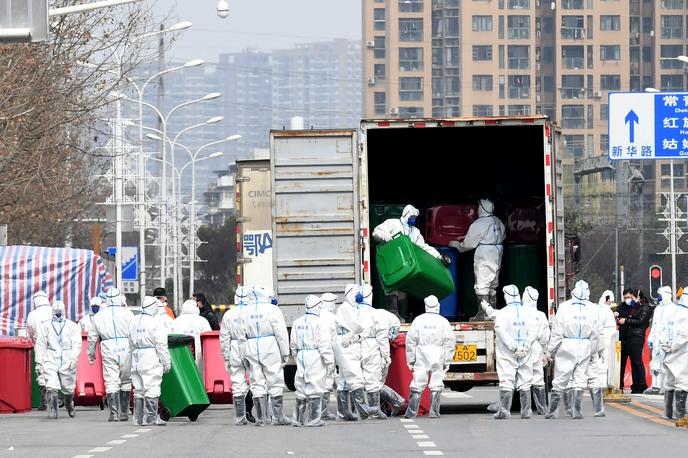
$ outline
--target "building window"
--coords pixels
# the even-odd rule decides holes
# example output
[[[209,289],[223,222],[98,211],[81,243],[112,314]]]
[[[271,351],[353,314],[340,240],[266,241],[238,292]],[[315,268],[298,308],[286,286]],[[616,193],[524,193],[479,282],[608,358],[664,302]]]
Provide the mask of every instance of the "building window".
[[[554,58],[553,56],[554,52],[554,48],[552,47],[547,46],[543,48],[543,62],[548,64],[552,63]]]
[[[583,99],[585,96],[584,79],[584,75],[562,75],[562,79],[561,96],[564,99]]]
[[[562,46],[562,64],[564,68],[571,69],[580,69],[584,68],[584,46]]]
[[[678,91],[683,90],[683,85],[684,79],[683,75],[661,75],[660,80],[660,86],[661,90],[669,90]]]
[[[620,75],[600,75],[600,86],[601,90],[608,90],[617,91],[621,89],[621,79]]]
[[[604,122],[608,122],[608,104],[604,104],[600,105],[600,120]]]
[[[386,115],[386,92],[374,92],[374,109],[376,115]]]
[[[477,32],[487,32],[493,30],[493,17],[485,15],[473,15],[472,18],[472,31]]]
[[[583,129],[585,126],[585,105],[562,105],[562,117],[561,119],[563,128],[578,129]],[[581,147],[583,142],[581,137]]]
[[[401,77],[399,80],[399,97],[401,101],[422,101],[424,96],[423,93],[423,77]]]
[[[374,31],[385,31],[386,27],[385,8],[374,8]]]
[[[522,105],[518,104],[520,105],[508,105],[508,115],[511,116],[517,116],[530,115],[531,113],[531,109],[530,105]]]
[[[400,41],[405,42],[423,42],[423,18],[415,18],[407,19],[403,18],[399,20],[399,36]]]
[[[684,164],[676,164],[675,162],[673,171],[674,173],[674,187],[677,189],[685,189],[686,183]],[[670,189],[671,185],[671,171],[670,164],[661,164],[660,170],[661,176],[661,185],[662,189]]]
[[[374,58],[385,58],[385,56],[386,40],[384,36],[378,36],[374,38]]]
[[[511,9],[529,9],[530,7],[530,0],[508,0],[508,8]]]
[[[661,15],[661,39],[679,39],[683,38],[683,17],[679,15]]]
[[[600,149],[602,153],[607,153],[608,151],[609,144],[608,139],[608,134],[601,134],[600,137]]]
[[[514,16],[510,15],[507,19],[507,35],[508,39],[529,39],[530,25],[530,16],[524,15],[518,15]]]
[[[459,64],[459,47],[452,47],[450,48],[445,48],[445,68],[458,68]]]
[[[620,61],[620,45],[600,45],[600,61]]]
[[[585,38],[584,20],[584,16],[562,16],[561,23],[561,39],[574,39],[581,40]]]
[[[584,9],[584,0],[562,0],[562,8],[565,9]]]
[[[513,45],[508,47],[507,54],[508,52],[508,69],[529,69],[530,67],[529,46]]]
[[[376,80],[384,80],[386,77],[386,71],[385,64],[374,64],[374,75]]]
[[[419,71],[423,70],[423,48],[399,48],[399,67],[401,71]]]
[[[423,12],[423,0],[399,0],[399,11],[403,13],[414,12]]]
[[[473,75],[473,91],[493,91],[493,75]]]
[[[472,49],[473,61],[492,61],[492,45],[473,45]]]
[[[660,52],[661,53],[660,60],[660,64],[662,69],[682,69],[686,65],[682,62],[676,59],[679,55],[683,55],[683,45],[660,45]]]
[[[660,0],[660,7],[663,9],[683,9],[684,7],[684,0]]]
[[[493,116],[493,106],[491,105],[474,105],[472,106],[473,116]]]
[[[552,17],[547,17],[543,18],[543,29],[544,33],[553,33],[554,31],[554,18]]]
[[[584,151],[585,147],[584,142],[584,135],[563,135],[564,153],[575,158],[582,158],[584,155]]]
[[[448,77],[445,79],[446,97],[458,97],[460,89],[459,82],[459,77]],[[446,104],[451,104],[448,100]]]
[[[424,115],[424,111],[422,107],[399,107],[399,118],[422,118]]]
[[[543,77],[543,90],[546,92],[553,92],[554,90],[554,78],[550,76],[547,76]]]
[[[530,93],[531,89],[530,84],[530,75],[508,75],[508,97],[511,99],[526,99],[530,97]]]
[[[620,15],[600,15],[600,31],[620,31]]]

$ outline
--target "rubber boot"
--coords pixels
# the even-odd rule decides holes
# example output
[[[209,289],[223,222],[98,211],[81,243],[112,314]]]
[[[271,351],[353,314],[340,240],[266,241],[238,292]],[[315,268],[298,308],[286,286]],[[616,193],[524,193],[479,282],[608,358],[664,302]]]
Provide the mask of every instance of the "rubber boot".
[[[488,302],[489,304],[489,296],[485,295],[477,295],[478,307],[478,309],[476,315],[470,318],[468,322],[486,321],[487,317],[483,309],[480,305],[482,301]]]
[[[253,401],[253,397],[251,391],[249,390],[245,398],[245,404],[246,418],[248,422],[255,423],[255,418],[252,413],[253,408],[254,406]]]
[[[146,397],[144,400],[144,408],[143,425],[146,426],[154,425],[157,426],[165,426],[166,422],[159,418],[158,411],[158,404],[159,406],[158,398],[150,398]]]
[[[553,390],[550,395],[549,407],[547,412],[545,416],[546,419],[558,419],[558,414],[559,404],[562,396],[562,392]]]
[[[347,390],[337,391],[338,418],[344,421],[355,421],[358,419],[352,415],[350,406],[349,391]]]
[[[45,386],[39,386],[40,398],[40,404],[38,408],[38,411],[46,411],[47,409],[47,400],[46,402],[47,391]]]
[[[670,420],[674,419],[674,400],[675,390],[665,390],[664,397],[664,417]]]
[[[335,421],[337,420],[337,416],[329,412],[329,408],[330,392],[328,391],[323,394],[322,398],[322,417],[324,420]]]
[[[119,404],[120,408],[119,413],[119,420],[124,422],[128,421],[129,415],[129,408],[131,397],[131,391],[119,391]]]
[[[493,413],[495,413],[499,411],[499,402],[494,402],[496,403],[489,404],[487,408],[487,411]]]
[[[546,394],[546,390],[544,386],[538,387],[533,385],[532,389],[536,410],[537,415],[545,415],[547,412]]]
[[[498,420],[503,419],[511,419],[511,414],[510,412],[512,404],[514,391],[512,390],[500,390],[500,395],[499,408],[498,412],[494,414],[493,418]]]
[[[566,389],[563,393],[562,399],[563,399],[565,409],[567,417],[568,416],[572,416],[572,389]]]
[[[134,424],[137,426],[143,426],[144,408],[144,398],[138,397],[134,397],[134,414],[133,412],[134,419]]]
[[[405,415],[405,418],[415,418],[417,417],[421,399],[421,392],[411,391]]]
[[[107,393],[107,400],[110,411],[108,421],[110,422],[115,421],[119,421],[119,392],[114,393]]]
[[[322,397],[314,397],[307,400],[307,406],[309,414],[309,419],[305,426],[312,427],[316,427],[325,426],[326,424],[322,419]]]
[[[391,388],[385,385],[382,388],[380,395],[381,400],[391,405],[392,407],[390,416],[394,417],[398,415],[404,404],[404,398]]]
[[[75,416],[74,395],[73,393],[69,394],[65,394],[64,397],[64,401],[66,409],[70,418],[74,418]]]
[[[372,415],[365,400],[365,394],[363,388],[359,388],[350,392],[353,402],[355,408],[357,412],[360,419],[365,420]]]
[[[46,401],[48,413],[48,419],[57,419],[58,415],[59,403],[58,392],[53,390],[46,390]]]
[[[519,391],[521,408],[520,410],[521,418],[524,419],[529,419],[532,417],[531,398],[531,393],[530,389],[524,390]]]
[[[283,396],[272,396],[270,397],[272,408],[272,424],[277,425],[286,426],[291,425],[291,421],[284,415],[283,404]]]
[[[246,410],[245,395],[233,395],[233,400],[235,411],[235,425],[246,425],[248,422],[246,416]]]
[[[306,413],[306,408],[308,403],[307,399],[297,397],[296,400],[294,419],[292,422],[292,426],[299,427],[304,426],[304,422]]]
[[[268,424],[267,413],[267,397],[254,397],[253,399],[256,412],[255,416],[256,420],[255,425],[260,427],[264,426]]]
[[[572,391],[572,419],[583,419],[582,406],[584,391],[579,389],[577,389]]]
[[[431,403],[429,415],[430,418],[440,418],[440,412],[441,396],[442,390],[433,390],[430,394]]]
[[[593,408],[593,417],[606,417],[604,406],[603,395],[603,388],[591,388],[589,391],[591,396]]]
[[[377,392],[367,393],[368,401],[368,405],[371,413],[370,417],[376,419],[383,420],[387,419],[387,415],[381,410],[380,401],[381,394],[380,391],[375,391]]]
[[[677,419],[676,426],[681,427],[688,426],[688,417],[686,417],[686,404],[688,397],[688,391],[677,390],[675,391],[676,413]]]

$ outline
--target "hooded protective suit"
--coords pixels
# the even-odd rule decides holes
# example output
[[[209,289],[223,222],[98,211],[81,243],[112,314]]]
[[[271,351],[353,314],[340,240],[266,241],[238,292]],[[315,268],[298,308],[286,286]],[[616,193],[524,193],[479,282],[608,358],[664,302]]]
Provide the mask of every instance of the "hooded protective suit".
[[[550,329],[548,319],[544,312],[537,310],[537,302],[539,298],[539,292],[533,288],[529,286],[525,288],[522,298],[523,307],[529,308],[533,311],[536,321],[536,338],[532,345],[531,360],[533,367],[533,374],[532,389],[538,414],[543,416],[546,412],[547,406],[546,392],[544,374],[544,349],[548,344],[550,336]]]
[[[409,418],[417,415],[420,396],[425,387],[429,386],[431,393],[431,417],[438,417],[441,391],[444,387],[443,380],[455,351],[455,339],[452,328],[447,319],[439,315],[439,300],[434,296],[428,296],[425,300],[425,312],[414,319],[406,335],[406,354],[407,364],[414,374],[410,386],[411,393],[406,415]]]
[[[688,392],[688,295],[684,293],[677,304],[665,305],[662,329],[658,329],[659,334],[658,339],[662,350],[665,354],[663,368],[664,366],[665,414],[668,418],[673,418],[673,402],[675,396],[677,418],[682,419],[686,414],[686,399]]]
[[[321,296],[322,304],[320,314],[320,319],[325,327],[328,329],[328,334],[330,338],[330,345],[334,351],[337,336],[336,315],[335,316],[337,296],[331,293],[326,293]],[[337,420],[336,415],[329,413],[329,400],[331,391],[335,389],[336,364],[332,363],[327,368],[327,376],[325,382],[326,392],[323,396],[322,417],[325,420]]]
[[[89,313],[85,314],[79,322],[79,325],[82,333],[89,333],[93,326],[92,321],[94,316],[99,312],[101,308],[104,308],[105,302],[99,297],[97,296],[90,299],[89,304]]]
[[[183,303],[181,315],[172,321],[172,325],[169,332],[176,334],[182,334],[189,335],[194,337],[195,353],[195,360],[197,365],[201,370],[202,352],[201,341],[200,334],[211,331],[208,321],[200,316],[199,310],[194,300],[188,300]]]
[[[605,389],[608,385],[608,377],[609,357],[612,346],[612,342],[617,331],[616,322],[612,310],[606,303],[606,296],[614,297],[612,291],[606,291],[600,299],[596,307],[598,314],[598,322],[601,329],[600,339],[597,352],[593,352],[588,371],[588,386],[592,389]]]
[[[437,250],[426,243],[418,228],[408,222],[410,218],[413,222],[418,216],[420,211],[411,205],[407,205],[404,209],[400,219],[388,219],[376,227],[373,232],[373,237],[377,242],[382,243],[390,241],[396,234],[401,233],[408,236],[412,242],[424,250],[435,258],[441,259],[441,255]]]
[[[167,309],[166,304],[158,300],[157,307],[157,317],[159,321],[161,321],[163,328],[167,334],[172,332],[172,326],[174,319],[167,314]]]
[[[380,395],[381,401],[389,403],[392,407],[392,416],[396,416],[399,412],[405,402],[404,398],[391,388],[385,384],[391,362],[390,342],[395,340],[398,335],[400,327],[400,320],[396,315],[384,309],[373,309],[373,312],[375,320],[376,332],[386,337],[380,347],[380,351],[382,356],[382,364],[381,383],[383,384]]]
[[[661,330],[667,325],[666,320],[669,318],[665,311],[672,310],[675,305],[672,300],[672,292],[670,286],[665,286],[658,289],[659,303],[654,310],[652,320],[652,325],[647,340],[651,353],[651,359],[649,367],[652,377],[652,392],[658,392],[663,388],[664,374],[663,362],[665,357],[665,353],[662,349],[660,340]]]
[[[92,322],[93,326],[88,336],[88,354],[90,362],[95,362],[96,343],[100,340],[104,377],[110,410],[110,421],[126,421],[128,417],[128,409],[131,387],[131,351],[129,343],[129,331],[134,315],[124,306],[126,303],[124,297],[117,288],[111,288],[106,294],[106,307],[93,317]]]
[[[505,227],[501,220],[493,215],[494,211],[494,204],[486,199],[479,201],[478,219],[471,224],[465,238],[462,242],[450,242],[450,246],[456,248],[461,252],[466,252],[475,249],[474,266],[475,284],[474,288],[479,302],[486,299],[493,308],[496,304],[496,291],[499,281],[499,274],[503,253],[503,243],[505,236]],[[482,318],[481,313],[475,318]]]
[[[52,320],[52,308],[46,293],[42,291],[37,291],[32,297],[33,310],[27,316],[26,324],[29,336],[35,345],[38,336],[39,330]],[[41,393],[41,406],[38,410],[45,410],[45,379],[38,360],[36,359],[37,380]]]

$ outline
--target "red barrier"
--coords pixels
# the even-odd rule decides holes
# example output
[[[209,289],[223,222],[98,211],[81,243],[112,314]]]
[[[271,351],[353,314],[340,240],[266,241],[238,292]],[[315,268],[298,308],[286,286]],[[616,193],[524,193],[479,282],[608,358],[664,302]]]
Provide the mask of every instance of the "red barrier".
[[[31,411],[31,385],[32,381],[31,372],[31,350],[33,346],[31,339],[20,337],[18,338],[0,338],[0,413],[22,413]]]
[[[390,344],[391,363],[386,381],[386,385],[393,389],[408,401],[410,390],[410,384],[413,378],[413,374],[407,365],[405,344],[406,334],[402,333]],[[429,413],[430,407],[430,393],[427,386],[421,397],[421,402],[419,410],[419,415],[425,415]]]
[[[201,334],[201,343],[203,355],[203,375],[206,392],[212,404],[232,404],[232,394],[231,383],[226,368],[219,341],[219,331],[211,331]]]
[[[103,409],[106,396],[105,386],[100,348],[100,341],[97,343],[95,357],[95,364],[91,365],[88,360],[88,333],[82,333],[82,349],[78,361],[76,377],[76,385],[74,401],[75,405],[82,406],[99,406]]]

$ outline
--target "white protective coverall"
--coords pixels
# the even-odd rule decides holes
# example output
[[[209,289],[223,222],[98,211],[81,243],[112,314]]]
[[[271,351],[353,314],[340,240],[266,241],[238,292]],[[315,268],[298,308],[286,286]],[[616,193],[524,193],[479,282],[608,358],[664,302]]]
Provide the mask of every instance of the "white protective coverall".
[[[666,325],[666,320],[668,317],[665,312],[675,306],[672,299],[673,295],[670,286],[664,286],[658,289],[659,301],[653,312],[652,321],[652,325],[647,339],[651,354],[651,360],[649,366],[652,378],[652,385],[651,390],[656,394],[663,388],[664,376],[664,370],[663,363],[665,354],[661,347],[661,343],[660,339],[661,331]]]
[[[166,308],[166,304],[159,300],[158,299],[157,308],[157,317],[161,322],[166,333],[172,333],[172,326],[174,319],[167,314]]]
[[[539,298],[539,291],[529,286],[523,291],[522,302],[525,307],[531,309],[535,316],[536,322],[536,338],[532,345],[531,360],[533,367],[533,374],[532,389],[538,414],[543,415],[546,413],[547,403],[544,373],[545,362],[544,361],[544,349],[548,344],[550,336],[550,331],[549,322],[545,313],[537,309],[537,302]]]
[[[318,296],[310,295],[305,300],[306,313],[294,321],[291,329],[290,344],[291,353],[296,361],[297,367],[295,378],[296,398],[296,423],[301,425],[305,423],[309,426],[320,426],[324,423],[321,418],[322,414],[322,397],[327,391],[326,383],[328,367],[334,364],[334,355],[331,344],[331,337],[327,322],[321,321],[320,314],[322,301]],[[305,422],[306,414],[309,420]]]
[[[195,337],[194,338],[195,356],[195,360],[199,370],[202,370],[202,351],[200,334],[211,331],[208,321],[200,316],[200,312],[194,300],[188,300],[183,303],[181,315],[173,320],[171,328],[168,332],[176,334],[183,334]]]
[[[441,259],[441,255],[437,250],[426,243],[418,228],[408,223],[409,219],[418,217],[420,211],[411,205],[407,205],[404,209],[400,219],[388,219],[376,227],[373,232],[373,237],[377,242],[382,243],[390,241],[395,235],[401,233],[408,236],[412,242],[437,259]]]
[[[82,345],[82,336],[78,325],[73,321],[66,319],[65,310],[65,304],[57,299],[51,307],[52,320],[39,329],[35,347],[35,360],[43,375],[47,392],[47,402],[49,410],[49,418],[57,418],[58,400],[58,391],[62,390],[64,401],[70,417],[74,417],[74,407],[73,400],[76,383],[76,373],[78,361]]]
[[[89,313],[85,314],[79,321],[79,325],[82,333],[89,333],[93,326],[92,321],[94,316],[104,307],[105,303],[100,297],[97,296],[90,299],[89,304]]]
[[[440,304],[436,296],[428,296],[425,300],[425,312],[414,319],[406,335],[406,355],[407,363],[413,374],[413,378],[410,384],[410,397],[405,417],[411,418],[417,415],[421,394],[428,385],[431,392],[431,401],[430,418],[439,417],[440,395],[444,387],[443,380],[455,351],[455,339],[452,327],[446,318],[439,315]]]
[[[320,314],[320,319],[328,330],[330,338],[330,346],[334,349],[336,342],[337,334],[336,317],[335,313],[336,309],[337,296],[331,293],[326,293],[321,296],[322,304]],[[326,391],[323,396],[322,417],[325,420],[336,420],[337,416],[329,413],[329,401],[331,392],[335,387],[336,364],[332,363],[327,367],[327,375],[325,383]]]
[[[399,318],[394,314],[384,309],[376,309],[373,309],[376,331],[386,337],[380,347],[383,363],[381,377],[382,388],[380,393],[381,401],[389,403],[392,407],[392,416],[397,416],[405,401],[404,398],[390,387],[386,385],[386,381],[391,361],[390,342],[397,338],[401,324]]]
[[[131,323],[134,317],[131,311],[126,308],[125,298],[117,288],[112,288],[106,292],[106,307],[93,317],[92,322],[93,326],[88,336],[88,354],[90,362],[95,362],[96,343],[100,340],[104,379],[110,408],[110,421],[124,421],[128,420],[128,415],[131,386],[131,351],[129,343],[129,331]]]
[[[453,241],[449,244],[463,253],[475,249],[474,264],[475,285],[474,289],[479,302],[486,299],[492,307],[496,307],[496,296],[503,253],[503,243],[505,236],[505,227],[501,220],[493,215],[494,211],[494,204],[489,200],[483,199],[479,201],[478,219],[471,224],[465,238],[462,242]]]
[[[52,320],[52,308],[50,302],[46,293],[42,291],[38,291],[32,295],[33,310],[28,314],[26,323],[28,334],[35,345],[38,333],[41,328]],[[41,406],[40,410],[45,410],[45,380],[43,372],[39,366],[39,362],[36,358],[37,382],[40,388],[41,394]]]
[[[171,359],[168,349],[168,338],[167,333],[157,316],[159,300],[154,297],[146,296],[143,301],[142,312],[131,321],[129,331],[129,342],[132,353],[132,379],[134,387],[135,405],[134,419],[137,425],[148,425],[156,422],[162,423],[157,417],[158,400],[160,396],[163,374],[169,372],[171,368]]]
[[[549,409],[546,418],[554,419],[558,417],[559,402],[564,391],[570,384],[573,390],[573,400],[572,404],[573,418],[582,419],[582,397],[588,383],[588,368],[591,356],[600,351],[600,339],[602,328],[598,320],[599,316],[598,307],[589,301],[589,288],[587,283],[579,280],[572,291],[572,298],[560,304],[559,308],[553,322],[549,345],[546,351],[548,358],[555,357],[555,365]]]
[[[688,392],[688,294],[684,293],[677,304],[668,305],[664,313],[664,326],[659,332],[659,340],[662,350],[665,354],[664,364],[665,416],[672,419],[675,413],[677,419],[682,419],[686,414],[686,399]],[[673,404],[675,396],[676,412],[673,411]]]

